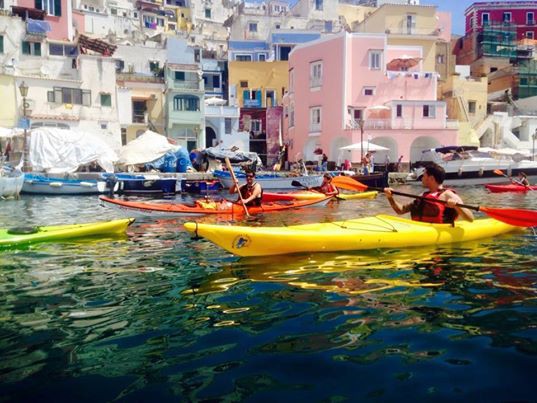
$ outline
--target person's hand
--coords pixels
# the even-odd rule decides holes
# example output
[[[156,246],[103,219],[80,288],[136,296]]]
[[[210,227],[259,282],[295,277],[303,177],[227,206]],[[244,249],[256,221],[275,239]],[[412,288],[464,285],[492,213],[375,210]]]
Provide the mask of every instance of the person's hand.
[[[454,199],[449,199],[447,200],[446,201],[446,206],[453,209],[457,207],[457,201]]]
[[[392,194],[393,189],[389,187],[385,187],[387,188],[384,188],[384,193],[388,199],[394,198],[393,197],[393,192]]]

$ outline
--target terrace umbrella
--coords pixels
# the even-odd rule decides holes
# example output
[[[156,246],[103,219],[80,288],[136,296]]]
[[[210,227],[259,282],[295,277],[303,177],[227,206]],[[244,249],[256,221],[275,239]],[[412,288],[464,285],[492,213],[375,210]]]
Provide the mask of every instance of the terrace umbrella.
[[[393,71],[405,71],[417,65],[421,59],[407,55],[402,55],[401,57],[393,59],[387,64],[387,69]]]

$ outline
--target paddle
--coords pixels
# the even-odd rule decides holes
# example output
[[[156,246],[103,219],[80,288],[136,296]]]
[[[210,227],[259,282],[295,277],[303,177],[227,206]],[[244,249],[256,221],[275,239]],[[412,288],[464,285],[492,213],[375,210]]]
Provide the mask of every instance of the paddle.
[[[307,190],[312,190],[314,189],[310,189],[308,186],[304,185],[298,181],[297,180],[293,180],[291,183],[291,185],[295,187],[299,187],[303,188]]]
[[[498,169],[497,169],[493,171],[495,174],[506,177],[506,178],[510,179],[510,181],[515,183],[521,186],[530,187],[515,179],[505,174],[502,170]]]
[[[232,179],[234,183],[242,205],[247,216],[248,217],[250,217],[250,215],[247,207],[244,201],[241,193],[239,188],[239,184],[237,179],[234,173],[232,166],[228,157],[226,157],[225,160],[226,165],[230,173]]]
[[[457,205],[461,207],[476,211],[480,211],[493,218],[514,226],[527,227],[532,227],[537,226],[537,211],[533,210],[508,208],[497,208],[481,206],[477,206],[462,204]],[[349,177],[343,176],[334,177],[334,181],[339,178],[338,182],[345,183],[345,185],[351,187],[355,190],[359,191],[363,191],[367,189],[383,192],[383,188],[370,187],[355,180]],[[392,191],[393,194],[418,199],[425,199],[430,202],[432,200],[422,196],[396,191]],[[434,202],[445,204],[448,202],[441,200],[435,200]]]

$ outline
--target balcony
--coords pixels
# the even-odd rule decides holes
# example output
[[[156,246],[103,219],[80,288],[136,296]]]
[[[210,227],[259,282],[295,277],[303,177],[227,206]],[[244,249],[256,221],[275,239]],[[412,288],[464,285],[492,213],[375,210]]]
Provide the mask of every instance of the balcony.
[[[183,89],[200,90],[200,81],[198,80],[173,80],[173,89]]]

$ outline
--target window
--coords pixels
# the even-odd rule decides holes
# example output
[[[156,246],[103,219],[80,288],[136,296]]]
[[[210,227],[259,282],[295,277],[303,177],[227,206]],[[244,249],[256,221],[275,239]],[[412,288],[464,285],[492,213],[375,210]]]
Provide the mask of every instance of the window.
[[[375,93],[375,87],[364,87],[363,90],[363,95],[368,96],[373,96]]]
[[[115,8],[110,8],[111,15],[117,15],[117,9]]]
[[[258,28],[257,22],[253,22],[248,24],[248,28],[249,32],[257,32]]]
[[[434,105],[423,105],[423,117],[434,118],[435,116],[435,109]]]
[[[294,113],[294,106],[292,103],[289,108],[289,127],[294,127],[295,114]]]
[[[475,114],[476,112],[476,101],[468,101],[468,112],[471,114]]]
[[[369,69],[372,70],[379,70],[381,69],[382,57],[382,51],[374,50],[369,52]]]
[[[262,125],[262,121],[257,119],[252,119],[250,123],[250,131],[256,134],[262,133],[263,129]]]
[[[235,61],[252,61],[252,56],[250,55],[235,55]]]
[[[502,19],[504,23],[510,23],[512,20],[512,13],[510,12],[503,12],[503,19]]]
[[[185,81],[185,72],[179,71],[175,71],[175,80],[178,81]]]
[[[316,132],[320,131],[321,127],[321,108],[319,107],[312,107],[314,108],[310,108],[310,132]]]
[[[100,121],[99,124],[101,129],[106,130],[108,127],[108,122],[104,121]]]
[[[125,128],[121,128],[121,145],[123,146],[127,144],[127,129]]]
[[[322,86],[322,62],[320,61],[315,61],[317,62],[310,63],[310,86],[311,88],[320,87]]]
[[[0,36],[0,54],[3,54],[4,52],[4,38],[1,34]]]
[[[153,60],[149,61],[149,68],[151,72],[158,72],[160,67],[159,62],[159,61],[158,61]]]
[[[100,102],[101,106],[111,107],[112,106],[111,99],[111,94],[109,93],[101,93],[100,96]]]
[[[78,55],[78,51],[76,46],[72,45],[68,45],[55,43],[49,43],[49,55],[54,56],[76,56]]]
[[[116,73],[119,73],[123,71],[125,65],[123,60],[117,59],[119,60],[115,60]]]
[[[437,55],[437,64],[445,64],[445,55]]]
[[[532,31],[526,31],[526,38],[529,39],[534,39],[534,32]]]
[[[232,134],[232,119],[230,118],[225,118],[225,134]]]
[[[412,14],[408,14],[407,16],[406,14],[406,33],[409,34],[413,34],[416,27],[416,16]]]
[[[22,52],[24,55],[41,56],[41,43],[37,42],[33,42],[23,41],[22,44]]]
[[[216,89],[217,90],[221,89],[220,82],[221,82],[220,77],[220,75],[218,74],[205,73],[203,77],[204,83],[204,87],[206,91],[212,91]]]
[[[332,32],[333,28],[333,24],[332,21],[325,21],[324,24],[324,31],[327,32]]]
[[[490,14],[488,13],[483,13],[481,16],[482,25],[489,25],[490,21]]]
[[[526,17],[526,21],[527,25],[535,25],[535,21],[534,12],[527,12]]]
[[[315,0],[315,10],[323,10],[323,0]]]
[[[266,54],[259,54],[258,57],[258,61],[266,61]]]
[[[47,91],[47,101],[52,103],[63,104],[74,104],[78,105],[91,106],[91,90],[83,90],[74,88],[60,87],[54,87],[52,91]]]
[[[524,77],[521,77],[520,80],[520,85],[523,86],[527,86],[528,84],[528,78]]]
[[[195,96],[191,95],[176,95],[173,100],[173,107],[174,111],[199,111],[200,107],[199,98]]]
[[[402,110],[403,108],[401,104],[397,104],[396,107],[396,116],[397,118],[401,118],[402,116]]]
[[[210,19],[211,17],[211,9],[209,8],[205,8],[205,18],[206,18]]]
[[[248,81],[240,81],[240,87],[243,88],[248,88]]]
[[[35,8],[46,11],[46,13],[50,16],[61,16],[61,0],[35,0]]]
[[[168,29],[172,31],[175,31],[176,29],[176,25],[174,24],[168,24]]]

